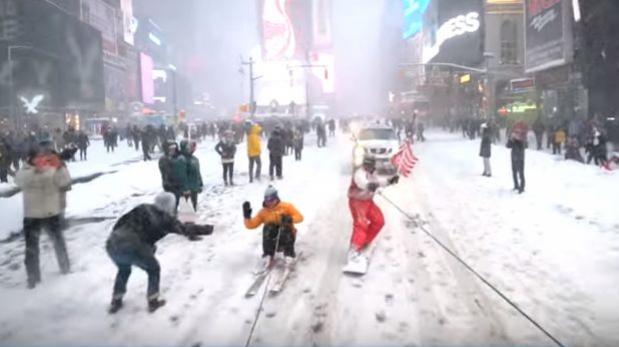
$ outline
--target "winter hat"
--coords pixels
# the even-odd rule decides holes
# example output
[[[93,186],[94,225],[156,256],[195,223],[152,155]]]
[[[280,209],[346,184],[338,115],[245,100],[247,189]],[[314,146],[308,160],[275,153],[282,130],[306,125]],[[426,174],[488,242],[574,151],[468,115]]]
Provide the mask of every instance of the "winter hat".
[[[175,213],[176,205],[176,200],[175,196],[171,193],[167,192],[162,192],[157,195],[154,203],[159,209],[172,215]]]
[[[265,191],[264,198],[264,202],[275,200],[279,200],[278,193],[277,189],[274,186],[270,185],[269,185]]]

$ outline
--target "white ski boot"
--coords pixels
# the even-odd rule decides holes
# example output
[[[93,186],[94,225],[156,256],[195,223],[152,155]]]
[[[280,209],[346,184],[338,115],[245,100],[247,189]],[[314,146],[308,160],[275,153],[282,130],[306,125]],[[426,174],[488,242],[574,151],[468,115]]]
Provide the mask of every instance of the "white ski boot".
[[[273,257],[271,256],[264,256],[259,259],[259,260],[254,271],[255,275],[261,274],[267,271],[271,266],[273,262]]]

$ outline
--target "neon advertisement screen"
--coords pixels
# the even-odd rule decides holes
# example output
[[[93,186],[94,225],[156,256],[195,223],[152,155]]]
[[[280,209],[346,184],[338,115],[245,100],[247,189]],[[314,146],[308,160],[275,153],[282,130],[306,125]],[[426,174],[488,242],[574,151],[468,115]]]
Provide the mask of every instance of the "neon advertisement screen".
[[[403,0],[404,12],[404,24],[403,39],[409,38],[413,36],[422,30],[423,26],[423,16],[429,5],[431,0]]]
[[[154,87],[153,72],[154,66],[153,59],[149,56],[143,53],[140,53],[140,63],[141,79],[142,101],[146,104],[154,104]]]

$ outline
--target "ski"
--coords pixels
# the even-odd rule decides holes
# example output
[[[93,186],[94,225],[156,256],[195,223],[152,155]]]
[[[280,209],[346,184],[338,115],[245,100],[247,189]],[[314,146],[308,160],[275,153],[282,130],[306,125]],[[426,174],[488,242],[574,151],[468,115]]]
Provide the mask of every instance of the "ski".
[[[258,291],[268,276],[270,272],[270,268],[256,276],[254,281],[250,286],[246,292],[244,297],[248,298],[253,297]]]
[[[280,278],[277,279],[277,280],[269,291],[271,295],[275,295],[281,292],[283,288],[285,283],[289,276],[291,272],[291,270],[286,268]]]
[[[296,259],[295,262],[289,267],[284,266],[283,271],[279,271],[279,276],[276,277],[273,286],[269,290],[270,295],[276,295],[282,291],[291,273],[294,271],[296,263]],[[297,259],[302,255],[300,251],[297,255]]]

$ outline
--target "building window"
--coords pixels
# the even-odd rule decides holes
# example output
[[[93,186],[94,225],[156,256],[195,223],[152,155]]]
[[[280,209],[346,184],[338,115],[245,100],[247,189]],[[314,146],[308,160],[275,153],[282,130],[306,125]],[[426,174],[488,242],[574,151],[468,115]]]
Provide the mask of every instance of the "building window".
[[[518,64],[517,43],[517,27],[514,22],[509,20],[504,20],[501,26],[501,64]]]

